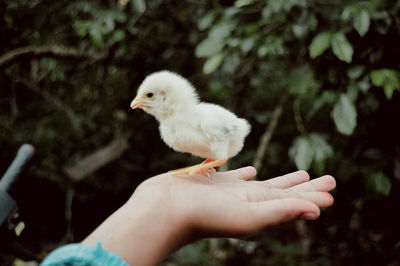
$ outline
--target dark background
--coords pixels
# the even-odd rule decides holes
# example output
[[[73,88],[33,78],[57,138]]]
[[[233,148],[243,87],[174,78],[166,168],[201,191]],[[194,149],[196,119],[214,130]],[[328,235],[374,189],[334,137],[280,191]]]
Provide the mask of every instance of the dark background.
[[[281,0],[195,1],[145,0],[93,1],[5,0],[0,3],[0,158],[0,173],[5,172],[20,145],[30,142],[37,150],[36,160],[11,193],[17,199],[26,227],[19,239],[23,246],[38,256],[37,261],[59,245],[80,241],[128,198],[140,182],[153,175],[199,162],[198,158],[172,151],[160,139],[156,120],[143,112],[130,110],[129,106],[143,77],[157,70],[166,69],[177,72],[189,79],[197,89],[202,99],[222,105],[250,121],[252,130],[241,153],[229,161],[229,169],[253,164],[259,159],[258,179],[262,180],[300,169],[307,169],[312,177],[331,173],[337,180],[337,188],[334,192],[335,205],[322,213],[317,221],[291,223],[246,240],[221,239],[203,240],[186,247],[167,259],[165,265],[399,265],[400,243],[399,225],[400,135],[399,119],[400,111],[400,1],[379,0],[359,1],[285,1]],[[11,264],[16,258],[27,260],[15,252],[2,250],[0,254],[0,265]],[[261,137],[266,133],[273,134],[264,153],[259,154]],[[93,159],[101,151],[102,160]]]

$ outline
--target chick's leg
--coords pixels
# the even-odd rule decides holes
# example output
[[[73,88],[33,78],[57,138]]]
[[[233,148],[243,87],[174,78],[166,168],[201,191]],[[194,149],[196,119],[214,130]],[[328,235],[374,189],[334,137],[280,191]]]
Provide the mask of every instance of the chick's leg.
[[[215,171],[214,167],[216,167],[220,166],[226,162],[228,160],[224,159],[222,160],[207,160],[201,164],[193,166],[192,169],[190,169],[189,175],[198,174],[203,174],[209,176],[209,170],[214,171]]]
[[[212,159],[207,159],[200,164],[203,165],[210,162],[215,161]],[[217,171],[213,168],[215,167],[211,167],[209,170],[213,171],[211,172],[215,172]]]
[[[214,166],[215,167],[217,167],[223,164],[227,161],[226,159],[220,160],[206,159],[208,160],[206,160],[200,164],[176,170],[171,171],[169,172],[173,175],[186,174],[192,175],[197,174],[203,174],[209,177],[210,176],[209,171],[210,170],[214,172],[215,172]]]
[[[174,170],[169,171],[169,173],[174,174],[172,175],[184,174],[188,174],[192,169],[201,165],[205,165],[203,164],[208,163],[214,160],[212,159],[207,159],[201,163],[197,165],[181,168]],[[212,170],[215,171],[215,169]]]

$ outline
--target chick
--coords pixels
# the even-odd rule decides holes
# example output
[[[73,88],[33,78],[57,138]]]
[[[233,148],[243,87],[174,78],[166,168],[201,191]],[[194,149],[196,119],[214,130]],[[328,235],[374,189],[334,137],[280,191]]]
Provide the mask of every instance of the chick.
[[[214,167],[218,167],[241,151],[245,137],[250,133],[250,124],[244,119],[238,118],[235,114],[220,106],[213,104],[199,101],[199,97],[194,87],[184,78],[177,74],[167,71],[160,71],[147,76],[139,87],[137,94],[131,104],[132,109],[140,108],[152,115],[158,120],[160,133],[163,140],[167,145],[176,151],[189,153],[207,159],[200,164],[176,170],[169,172],[175,175],[184,173],[189,175],[198,174],[203,174],[209,177],[209,171],[215,171]]]

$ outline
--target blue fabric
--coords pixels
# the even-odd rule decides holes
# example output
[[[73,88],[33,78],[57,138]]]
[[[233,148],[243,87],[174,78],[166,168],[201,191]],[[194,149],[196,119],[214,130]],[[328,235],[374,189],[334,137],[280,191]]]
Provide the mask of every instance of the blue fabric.
[[[127,266],[128,264],[118,256],[108,251],[103,249],[99,241],[95,246],[80,244],[81,243],[69,244],[58,248],[49,254],[42,262],[39,266],[48,266],[63,265],[68,266],[76,265],[80,266],[87,265],[101,266],[99,265],[122,266]]]

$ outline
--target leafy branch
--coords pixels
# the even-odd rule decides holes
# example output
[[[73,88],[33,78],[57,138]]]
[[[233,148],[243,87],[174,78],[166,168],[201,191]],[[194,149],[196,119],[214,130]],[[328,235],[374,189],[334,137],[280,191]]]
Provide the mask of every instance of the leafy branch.
[[[0,56],[0,68],[4,67],[8,65],[21,58],[29,56],[30,57],[37,57],[50,56],[62,58],[83,58],[92,59],[96,61],[106,58],[107,52],[100,53],[84,52],[74,48],[56,45],[48,45],[46,46],[28,46],[15,49],[8,52]]]

